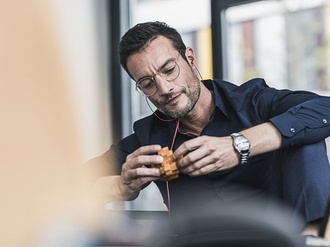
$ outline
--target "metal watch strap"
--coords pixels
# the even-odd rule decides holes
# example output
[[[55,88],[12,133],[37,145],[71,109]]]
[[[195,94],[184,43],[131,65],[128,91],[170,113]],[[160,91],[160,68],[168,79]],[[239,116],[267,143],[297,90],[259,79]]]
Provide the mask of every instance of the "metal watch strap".
[[[240,154],[240,164],[244,165],[244,164],[248,163],[249,155],[250,154],[249,150],[245,151],[241,151]]]

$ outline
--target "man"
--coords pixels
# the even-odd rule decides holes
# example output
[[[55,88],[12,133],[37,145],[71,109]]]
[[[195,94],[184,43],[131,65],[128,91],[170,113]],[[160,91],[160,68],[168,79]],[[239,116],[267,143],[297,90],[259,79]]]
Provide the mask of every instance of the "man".
[[[307,222],[305,234],[317,234],[313,224],[323,216],[330,192],[330,173],[324,140],[330,133],[330,98],[317,95],[310,92],[279,90],[268,87],[263,79],[254,79],[240,86],[219,80],[199,80],[195,54],[192,48],[186,47],[177,31],[164,23],[156,22],[140,23],[132,28],[122,37],[119,48],[121,63],[123,67],[135,82],[137,91],[146,96],[158,109],[153,115],[134,123],[134,133],[113,146],[102,156],[92,160],[91,164],[96,168],[98,163],[103,169],[116,168],[116,173],[104,172],[99,175],[94,187],[98,194],[108,200],[135,200],[143,188],[153,181],[157,184],[170,211],[179,213],[186,210],[195,209],[214,203],[236,203],[246,200],[253,200],[275,191],[292,209],[292,213],[300,215]],[[159,170],[152,165],[163,163],[163,158],[156,153],[165,145],[173,150],[180,173],[179,178],[164,183]]]

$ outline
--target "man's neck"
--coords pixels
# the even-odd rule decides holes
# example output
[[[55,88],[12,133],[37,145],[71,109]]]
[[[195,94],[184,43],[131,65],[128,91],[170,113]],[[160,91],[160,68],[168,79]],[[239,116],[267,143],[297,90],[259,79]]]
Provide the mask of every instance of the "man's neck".
[[[180,118],[180,123],[183,128],[188,132],[192,134],[199,136],[203,130],[209,122],[212,115],[214,109],[214,105],[213,92],[209,90],[202,84],[201,87],[201,94],[193,110],[185,117],[181,119]]]

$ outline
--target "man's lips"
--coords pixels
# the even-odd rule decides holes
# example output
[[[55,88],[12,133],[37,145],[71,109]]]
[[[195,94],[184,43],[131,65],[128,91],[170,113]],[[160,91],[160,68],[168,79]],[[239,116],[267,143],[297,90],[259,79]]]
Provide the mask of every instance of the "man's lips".
[[[177,95],[173,97],[172,97],[165,102],[165,105],[172,105],[176,104],[179,100],[179,98],[181,95],[181,93]]]

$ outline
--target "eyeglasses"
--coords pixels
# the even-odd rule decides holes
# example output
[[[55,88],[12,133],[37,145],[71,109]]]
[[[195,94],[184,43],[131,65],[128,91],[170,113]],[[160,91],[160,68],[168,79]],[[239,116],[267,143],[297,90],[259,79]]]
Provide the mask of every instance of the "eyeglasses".
[[[155,76],[158,75],[165,80],[169,82],[174,81],[179,76],[180,72],[180,68],[177,62],[178,58],[179,60],[180,52],[179,55],[177,59],[175,60],[169,60],[164,66],[159,69],[158,73],[155,74],[151,76],[147,76],[137,81],[136,85],[136,89],[141,95],[146,96],[151,96],[156,93],[157,89],[157,86],[155,80]]]

